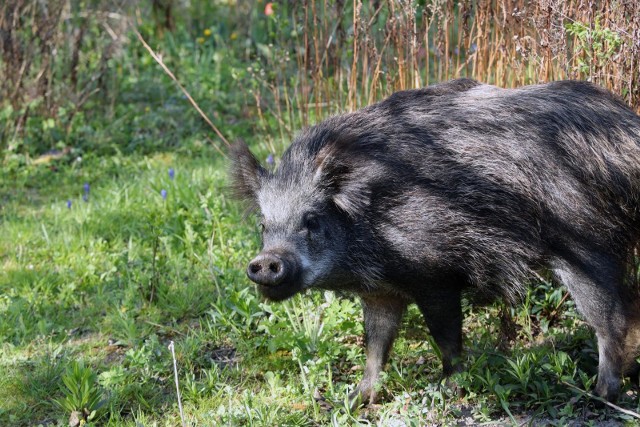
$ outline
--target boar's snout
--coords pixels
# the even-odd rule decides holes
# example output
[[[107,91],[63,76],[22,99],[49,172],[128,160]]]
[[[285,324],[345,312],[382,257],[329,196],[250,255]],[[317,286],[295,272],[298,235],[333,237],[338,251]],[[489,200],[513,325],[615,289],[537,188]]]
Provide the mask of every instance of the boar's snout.
[[[287,274],[287,263],[276,254],[260,254],[250,262],[247,271],[248,278],[257,284],[264,286],[276,286],[282,283]]]
[[[268,252],[265,251],[260,254],[249,263],[247,270],[247,275],[251,281],[256,283],[261,293],[270,300],[279,301],[289,298],[302,289],[299,264],[296,257],[293,254]]]

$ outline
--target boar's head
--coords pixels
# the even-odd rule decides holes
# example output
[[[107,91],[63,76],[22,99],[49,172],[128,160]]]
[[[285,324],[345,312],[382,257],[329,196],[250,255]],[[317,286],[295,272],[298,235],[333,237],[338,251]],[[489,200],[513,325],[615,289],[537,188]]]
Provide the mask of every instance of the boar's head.
[[[236,143],[231,152],[233,164],[231,172],[232,184],[237,196],[251,203],[260,212],[260,227],[262,234],[262,251],[248,264],[247,273],[249,279],[256,283],[260,292],[269,299],[278,301],[288,298],[309,287],[344,288],[350,280],[351,271],[347,266],[349,240],[353,225],[368,203],[368,194],[362,179],[354,179],[355,169],[345,161],[344,152],[338,157],[339,144],[326,144],[326,138],[319,138],[313,128],[298,138],[285,153],[277,170],[271,171],[263,168],[244,143]]]

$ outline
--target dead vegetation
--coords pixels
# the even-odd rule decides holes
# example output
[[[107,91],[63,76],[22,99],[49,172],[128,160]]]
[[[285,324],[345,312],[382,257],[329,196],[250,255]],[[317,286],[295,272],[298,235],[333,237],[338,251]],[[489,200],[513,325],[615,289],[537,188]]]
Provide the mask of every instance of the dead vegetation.
[[[261,108],[269,108],[281,116],[281,124],[298,117],[306,126],[310,116],[317,118],[339,111],[356,109],[382,98],[397,90],[413,88],[457,77],[470,77],[506,88],[561,79],[580,79],[595,82],[622,96],[627,103],[640,111],[640,3],[635,1],[536,0],[386,1],[306,0],[282,7],[303,27],[291,37],[287,33],[274,40],[274,55],[266,61],[265,68],[278,70],[273,79],[265,79],[261,93],[253,94]],[[295,52],[295,61],[289,62],[289,52]],[[298,77],[292,85],[290,77],[293,71]]]

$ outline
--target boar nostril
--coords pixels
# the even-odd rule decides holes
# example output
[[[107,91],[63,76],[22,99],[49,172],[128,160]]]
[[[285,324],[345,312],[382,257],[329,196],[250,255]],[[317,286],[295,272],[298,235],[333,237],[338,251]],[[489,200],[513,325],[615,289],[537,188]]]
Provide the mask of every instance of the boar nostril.
[[[258,263],[251,263],[249,267],[250,272],[254,274],[259,273],[262,268],[262,266]]]
[[[269,264],[269,268],[273,273],[277,273],[279,272],[281,267],[279,263],[273,262]]]

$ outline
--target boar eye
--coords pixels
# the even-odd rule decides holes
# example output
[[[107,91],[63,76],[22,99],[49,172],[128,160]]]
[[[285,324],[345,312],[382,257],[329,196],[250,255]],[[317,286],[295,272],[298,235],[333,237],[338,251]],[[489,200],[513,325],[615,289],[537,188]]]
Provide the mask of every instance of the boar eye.
[[[320,227],[319,221],[318,221],[317,217],[312,216],[308,216],[305,220],[305,227],[309,232],[313,232],[317,231]]]

